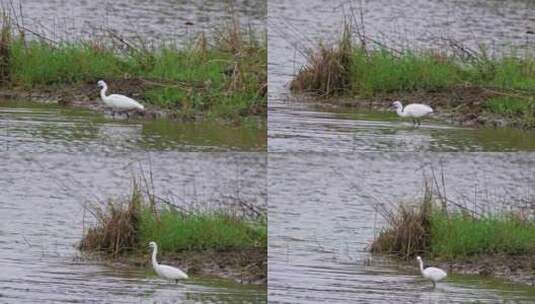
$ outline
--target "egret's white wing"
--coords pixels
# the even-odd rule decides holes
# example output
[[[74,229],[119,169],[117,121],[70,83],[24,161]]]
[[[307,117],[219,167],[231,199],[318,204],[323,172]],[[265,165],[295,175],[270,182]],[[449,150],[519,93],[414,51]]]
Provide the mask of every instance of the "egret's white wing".
[[[117,94],[113,94],[108,96],[107,97],[107,98],[109,105],[120,110],[129,110],[138,109],[143,110],[144,108],[142,105],[133,99],[123,95]]]
[[[410,117],[422,117],[429,114],[433,112],[432,108],[426,105],[422,104],[409,104],[404,108],[403,112],[408,113],[406,114]]]
[[[188,279],[188,275],[179,269],[171,266],[165,265],[161,265],[161,263],[158,267],[157,271],[159,275],[166,278],[175,280],[182,279]]]
[[[434,267],[429,267],[424,270],[424,275],[430,279],[434,280],[435,281],[439,281],[443,279],[447,276],[446,272],[441,269]]]

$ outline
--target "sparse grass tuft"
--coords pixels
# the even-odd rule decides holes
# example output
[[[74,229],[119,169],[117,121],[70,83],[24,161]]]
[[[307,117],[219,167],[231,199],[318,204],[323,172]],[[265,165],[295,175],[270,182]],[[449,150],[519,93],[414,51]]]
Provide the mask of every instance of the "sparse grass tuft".
[[[142,206],[142,195],[136,184],[134,184],[133,192],[127,203],[109,201],[105,209],[99,208],[95,208],[93,213],[98,222],[95,226],[88,229],[79,245],[80,250],[96,251],[114,256],[120,255],[130,251],[138,244],[139,240],[138,234],[140,221],[140,213]]]
[[[488,101],[485,105],[485,108],[489,111],[493,113],[502,115],[506,117],[515,118],[520,118],[523,126],[528,128],[535,127],[535,100],[527,100],[524,98],[519,98],[507,96],[498,96],[490,99]]]
[[[432,208],[432,196],[430,191],[426,191],[423,202],[418,206],[413,206],[401,204],[397,210],[393,212],[384,210],[383,214],[388,223],[388,227],[382,230],[379,235],[372,244],[371,251],[378,253],[386,253],[396,255],[408,259],[424,252],[430,245],[430,231]]]
[[[320,43],[318,52],[311,52],[308,56],[306,65],[298,73],[292,81],[290,87],[292,91],[303,92],[312,92],[318,95],[326,96],[346,93],[351,90],[352,80],[352,53],[353,51],[351,37],[351,28],[350,24],[346,24],[342,35],[337,45],[328,47]]]

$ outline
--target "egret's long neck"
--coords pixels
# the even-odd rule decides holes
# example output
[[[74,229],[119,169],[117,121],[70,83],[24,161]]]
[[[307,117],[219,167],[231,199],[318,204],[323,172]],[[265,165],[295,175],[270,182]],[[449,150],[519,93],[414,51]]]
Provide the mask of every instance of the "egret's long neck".
[[[100,92],[101,99],[105,102],[107,99],[106,93],[108,88],[107,85],[103,85],[103,86]]]
[[[153,249],[152,257],[152,261],[153,267],[159,266],[158,265],[158,263],[156,259],[157,252],[157,248],[156,245]]]
[[[403,108],[404,107],[401,106],[397,107],[396,111],[397,115],[401,117],[405,117],[407,115],[405,114],[407,113],[403,112]]]
[[[419,265],[421,273],[423,274],[424,270],[423,266],[423,262],[420,258],[419,263]]]

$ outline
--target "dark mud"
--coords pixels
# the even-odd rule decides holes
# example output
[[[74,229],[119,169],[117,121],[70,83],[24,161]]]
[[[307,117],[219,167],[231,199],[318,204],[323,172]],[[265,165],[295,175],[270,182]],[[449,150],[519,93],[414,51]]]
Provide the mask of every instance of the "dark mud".
[[[211,277],[221,279],[230,280],[240,284],[255,285],[267,285],[267,249],[254,248],[254,249],[220,251],[218,250],[207,250],[199,251],[197,250],[158,254],[158,263],[175,266],[185,271],[188,275],[193,276]],[[91,259],[97,259],[118,267],[139,267],[152,269],[150,252],[147,248],[147,252],[141,252],[115,258],[94,254],[84,254],[84,257]]]
[[[434,110],[432,118],[452,125],[472,127],[509,127],[524,128],[525,126],[521,117],[516,118],[508,117],[490,112],[485,109],[485,103],[491,98],[504,95],[502,93],[478,87],[468,86],[461,86],[437,91],[419,91],[404,93],[392,93],[378,94],[370,98],[357,97],[345,97],[319,98],[308,95],[295,95],[289,98],[295,98],[316,104],[319,108],[342,108],[369,109],[381,111],[389,111],[394,112],[392,105],[393,101],[399,100],[405,105],[411,103],[422,103],[430,105]]]
[[[531,255],[505,256],[480,256],[462,259],[462,260],[451,262],[437,262],[438,265],[444,269],[448,269],[450,273],[468,274],[472,274],[491,277],[511,281],[517,283],[526,284],[535,288],[535,254]]]
[[[455,274],[466,275],[474,275],[496,279],[535,287],[535,255],[526,254],[528,255],[503,256],[505,255],[482,255],[470,257],[459,258],[454,261],[450,261],[438,259],[424,259],[424,267],[438,267],[444,269],[450,277]],[[374,260],[379,260],[385,263],[395,263],[392,265],[397,265],[406,272],[412,270],[418,271],[417,266],[416,259],[412,259],[408,262],[398,257],[390,257],[379,254],[374,256]]]
[[[100,90],[95,83],[41,86],[30,89],[16,88],[8,89],[4,88],[0,90],[0,97],[4,99],[17,100],[27,100],[40,103],[46,103],[57,104],[65,106],[84,108],[103,113],[107,112],[108,110],[104,103],[100,100]],[[109,87],[108,94],[120,94],[128,96],[142,103],[145,107],[145,112],[133,112],[133,116],[141,118],[154,119],[164,117],[177,118],[176,110],[163,109],[143,102],[143,92],[152,86],[140,79],[125,79],[123,80],[116,80],[108,83]]]
[[[0,88],[0,98],[12,100],[25,100],[40,103],[47,103],[56,104],[68,107],[74,107],[88,109],[102,113],[111,113],[110,109],[100,100],[100,90],[95,82],[90,83],[53,85],[47,86],[39,86],[31,89],[21,88]],[[130,117],[141,119],[154,119],[165,118],[174,120],[191,121],[203,121],[206,116],[199,112],[195,117],[181,115],[180,110],[163,108],[153,104],[148,103],[144,101],[144,92],[150,89],[166,86],[166,84],[153,82],[148,80],[132,78],[133,79],[120,79],[107,82],[109,87],[107,94],[121,94],[132,98],[142,103],[145,108],[143,112],[139,111],[129,113]],[[259,107],[251,109],[247,115],[254,116],[259,118],[265,115],[266,111],[265,107]],[[221,118],[220,121],[224,123],[229,122]],[[118,114],[117,117],[121,116],[125,118],[127,116]]]

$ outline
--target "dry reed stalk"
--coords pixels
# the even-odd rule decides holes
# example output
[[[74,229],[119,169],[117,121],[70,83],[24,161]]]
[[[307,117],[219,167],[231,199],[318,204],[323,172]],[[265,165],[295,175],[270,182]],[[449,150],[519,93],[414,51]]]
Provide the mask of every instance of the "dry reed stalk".
[[[372,244],[371,251],[378,253],[384,253],[396,255],[408,260],[419,254],[422,254],[430,245],[430,232],[431,228],[430,217],[432,216],[433,200],[432,190],[430,185],[426,183],[426,188],[422,202],[419,206],[413,206],[401,204],[398,209],[394,211],[384,208],[377,211],[386,219],[388,226],[382,230]]]
[[[97,206],[93,212],[99,223],[87,231],[79,245],[79,249],[94,251],[103,252],[113,256],[117,256],[135,247],[137,243],[137,232],[140,218],[140,213],[143,202],[142,194],[136,182],[135,181],[132,195],[127,204],[118,204],[110,200],[105,209]]]
[[[307,60],[307,65],[300,70],[290,85],[291,91],[314,93],[321,96],[327,96],[341,94],[350,90],[352,82],[351,76],[352,60],[352,42],[351,38],[352,32],[352,25],[346,22],[341,38],[335,46],[328,47],[321,44],[318,52],[309,52]]]

